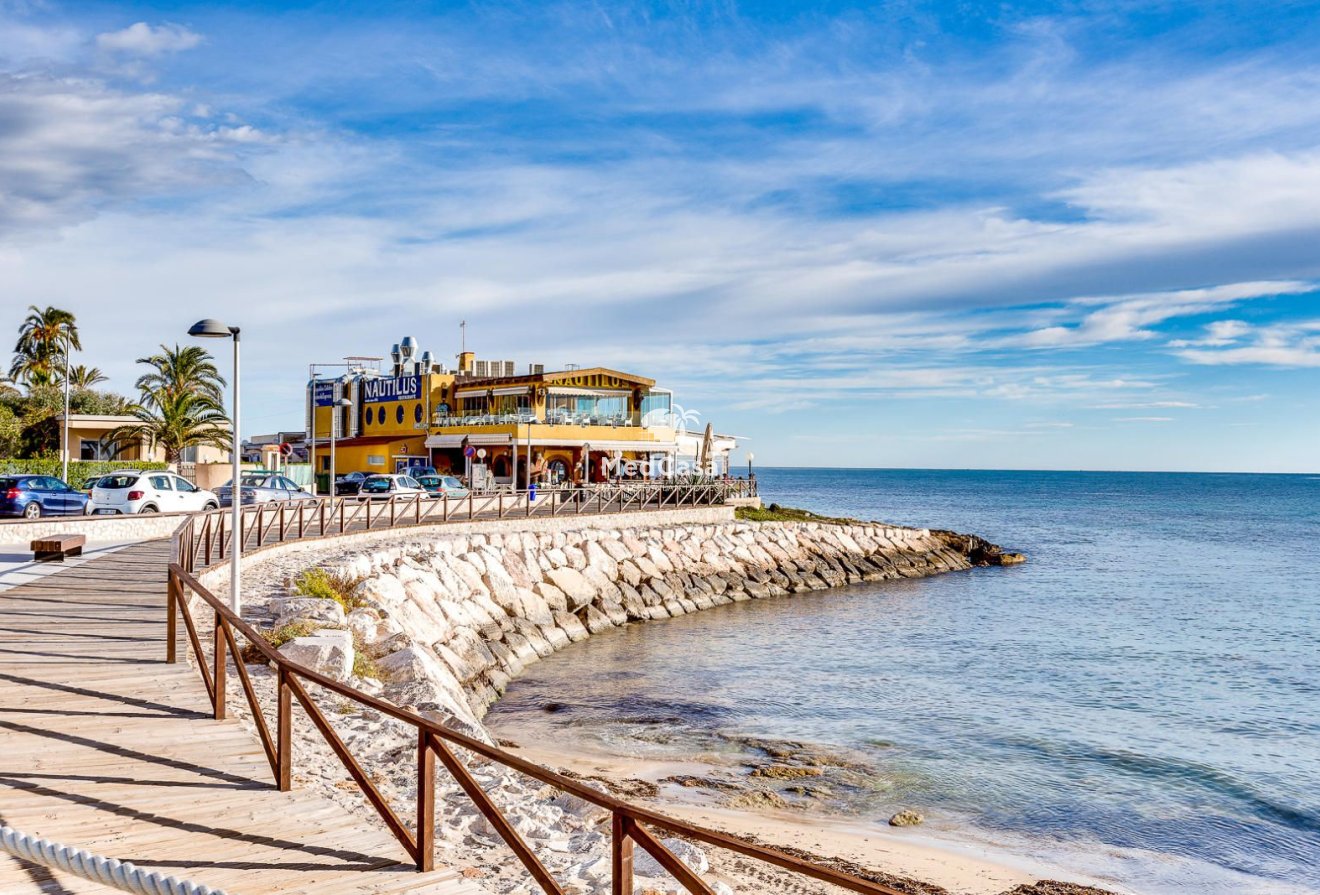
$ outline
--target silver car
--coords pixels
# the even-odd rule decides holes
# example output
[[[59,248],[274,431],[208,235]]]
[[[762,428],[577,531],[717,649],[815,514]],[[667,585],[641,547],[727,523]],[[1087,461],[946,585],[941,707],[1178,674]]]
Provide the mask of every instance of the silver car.
[[[313,495],[286,477],[275,473],[260,473],[254,472],[241,475],[241,497],[243,506],[266,504],[273,504],[316,499]],[[214,490],[221,505],[227,507],[232,505],[232,480]]]

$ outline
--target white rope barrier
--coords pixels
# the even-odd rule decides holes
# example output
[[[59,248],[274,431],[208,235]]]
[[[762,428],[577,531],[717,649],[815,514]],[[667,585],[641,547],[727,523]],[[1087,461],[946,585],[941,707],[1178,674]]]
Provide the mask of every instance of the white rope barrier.
[[[75,849],[44,839],[29,837],[7,826],[0,826],[0,849],[14,856],[43,866],[55,868],[80,877],[138,895],[227,895],[223,891],[143,870],[128,862],[103,858],[80,849]]]

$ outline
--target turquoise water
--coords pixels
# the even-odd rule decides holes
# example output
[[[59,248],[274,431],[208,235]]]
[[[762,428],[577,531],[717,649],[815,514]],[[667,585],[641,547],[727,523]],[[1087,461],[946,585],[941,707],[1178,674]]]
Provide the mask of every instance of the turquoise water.
[[[1320,892],[1320,478],[1301,476],[765,469],[759,475],[764,499],[825,512],[974,532],[1031,556],[1027,566],[847,588],[808,597],[753,602],[600,635],[533,666],[492,713],[491,721],[537,712],[550,700],[560,705],[553,722],[622,748],[630,736],[653,743],[657,719],[672,750],[719,735],[799,739],[848,749],[873,767],[877,785],[845,794],[830,808],[880,822],[898,807],[917,807],[935,831],[958,831],[1018,854],[1069,866],[1135,892]]]

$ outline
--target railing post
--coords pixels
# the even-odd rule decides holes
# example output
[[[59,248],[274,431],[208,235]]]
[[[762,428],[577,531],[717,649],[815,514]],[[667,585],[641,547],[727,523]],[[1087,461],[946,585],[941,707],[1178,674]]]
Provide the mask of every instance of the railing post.
[[[283,667],[278,670],[277,751],[278,770],[276,776],[277,789],[287,792],[291,790],[291,760],[292,756],[291,731],[292,691],[288,684],[288,673]]]
[[[612,814],[612,895],[632,895],[634,890],[633,873],[633,841],[629,835],[629,820],[615,810]]]
[[[426,872],[434,869],[435,812],[435,755],[430,745],[430,733],[424,729],[418,728],[418,739],[417,825],[416,823],[417,856],[416,866],[419,871]]]
[[[497,493],[497,518],[502,519],[504,518],[503,492],[501,491]]]
[[[343,534],[345,530],[345,519],[344,519],[346,500],[341,499],[339,505],[339,530],[340,534]]]
[[[217,720],[224,720],[226,716],[226,642],[224,634],[227,623],[219,611],[215,611],[214,616],[213,645],[215,689],[213,703],[213,717]]]
[[[171,569],[168,574],[167,589],[167,652],[166,663],[177,663],[177,603],[179,599],[180,582],[175,572]]]

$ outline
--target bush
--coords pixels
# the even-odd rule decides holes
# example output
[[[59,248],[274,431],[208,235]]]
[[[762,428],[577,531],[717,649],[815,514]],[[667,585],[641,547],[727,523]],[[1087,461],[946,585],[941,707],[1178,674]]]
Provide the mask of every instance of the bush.
[[[87,490],[97,478],[115,471],[129,469],[152,470],[162,470],[167,468],[167,463],[151,461],[93,461],[71,460],[69,466],[69,485],[77,490]],[[59,458],[42,458],[38,459],[0,459],[0,475],[13,474],[41,475],[61,477],[62,465]]]
[[[341,605],[346,612],[362,605],[360,600],[353,595],[362,579],[359,579],[328,571],[319,567],[305,570],[294,581],[294,591],[303,596],[333,600]]]

